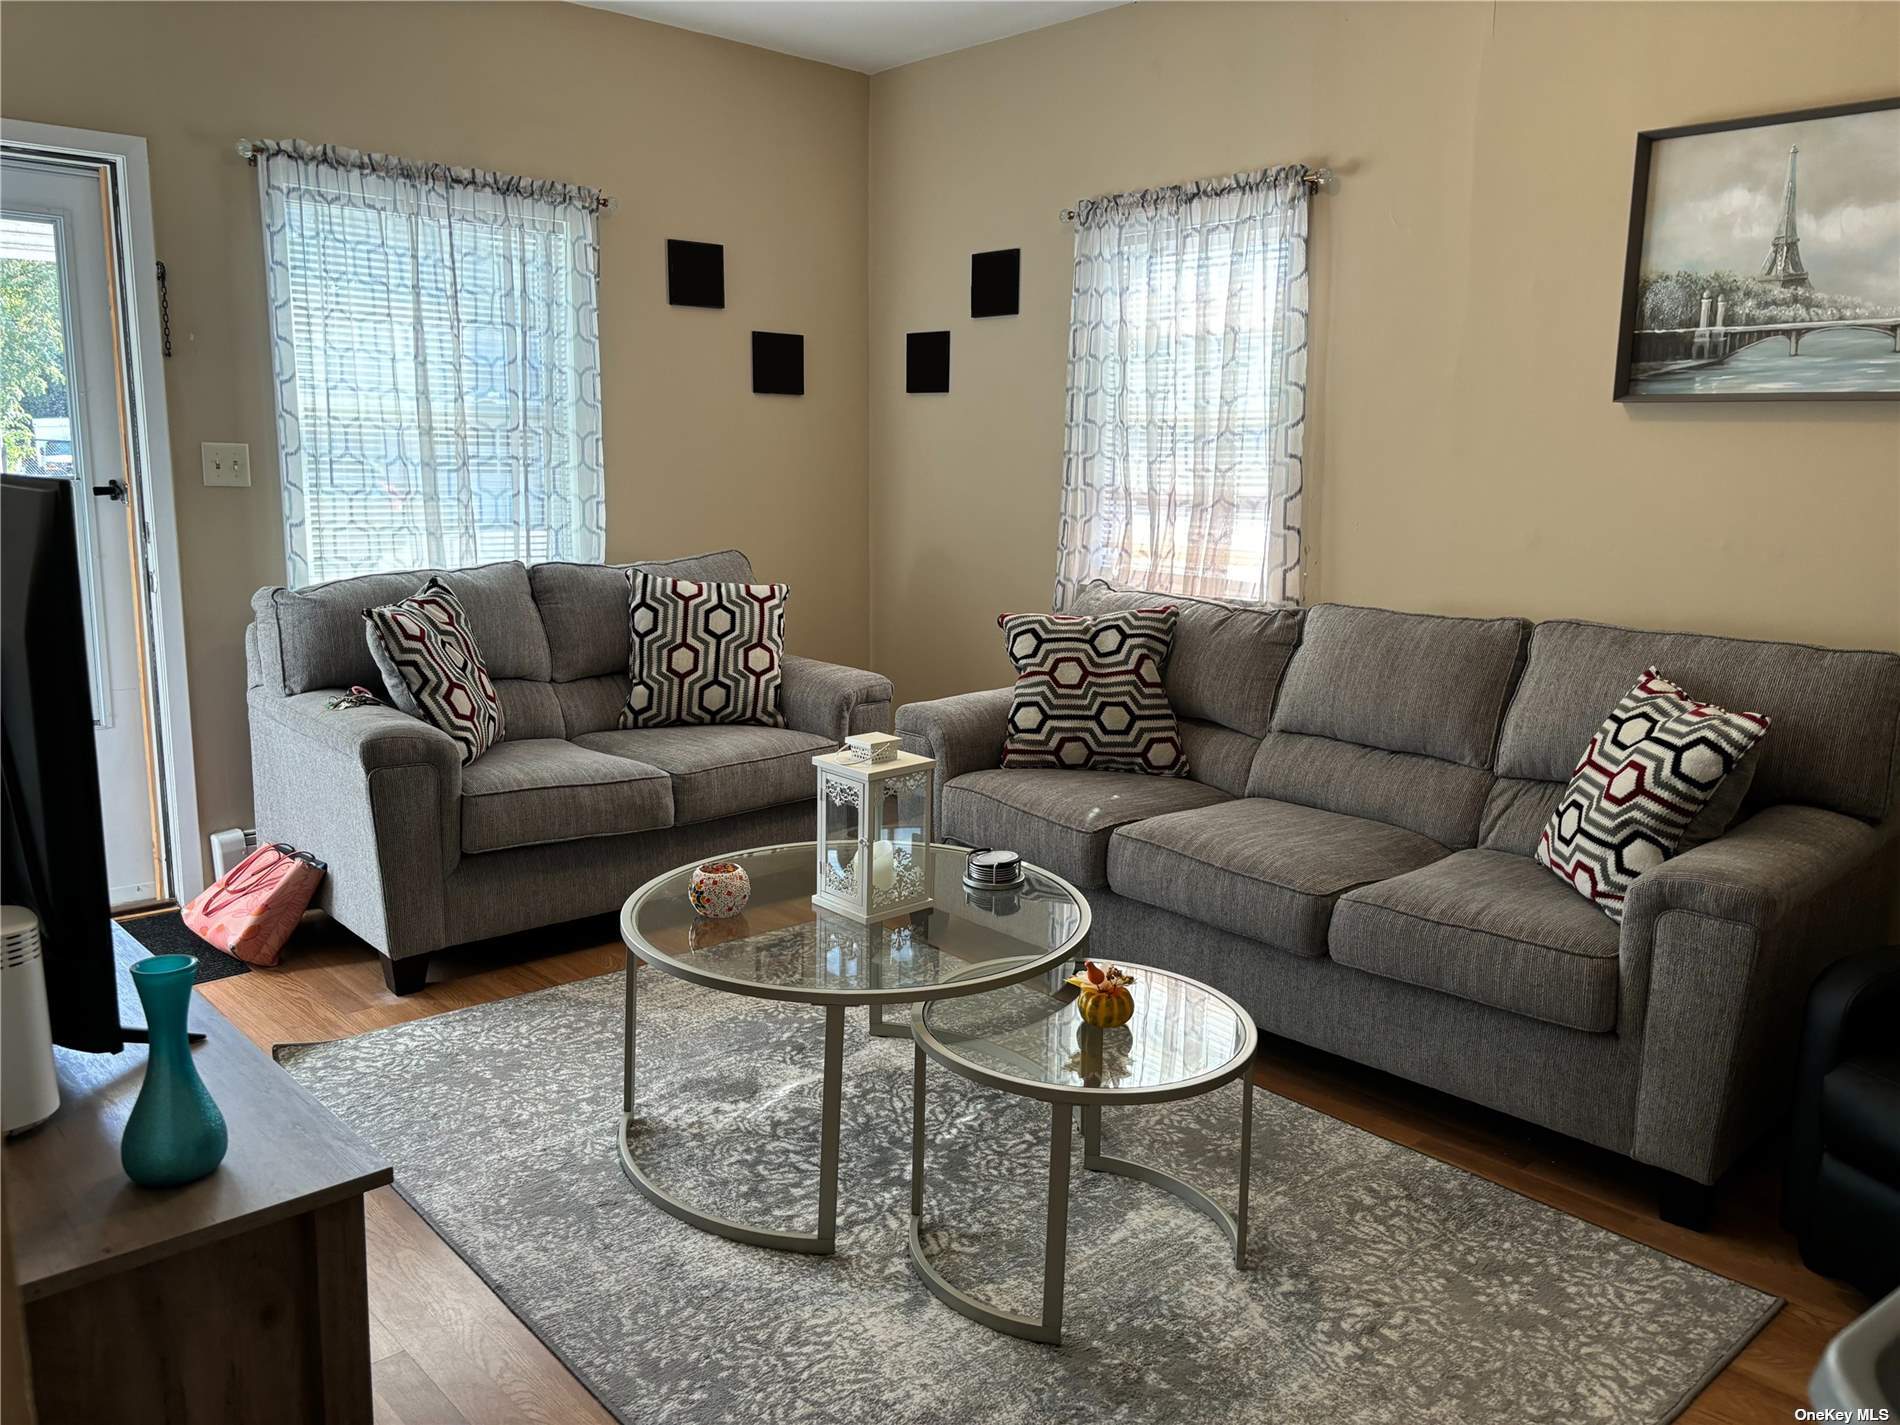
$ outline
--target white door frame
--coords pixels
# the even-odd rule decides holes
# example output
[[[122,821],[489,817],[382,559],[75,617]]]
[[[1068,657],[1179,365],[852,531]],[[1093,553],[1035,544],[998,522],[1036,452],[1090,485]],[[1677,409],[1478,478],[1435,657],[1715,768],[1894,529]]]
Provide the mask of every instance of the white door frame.
[[[0,143],[8,150],[77,156],[110,169],[116,255],[124,289],[125,356],[133,410],[129,413],[130,481],[137,496],[137,543],[146,578],[148,659],[156,721],[166,869],[171,893],[181,904],[204,888],[204,844],[201,838],[192,736],[176,514],[163,362],[147,144],[142,137],[0,119]]]

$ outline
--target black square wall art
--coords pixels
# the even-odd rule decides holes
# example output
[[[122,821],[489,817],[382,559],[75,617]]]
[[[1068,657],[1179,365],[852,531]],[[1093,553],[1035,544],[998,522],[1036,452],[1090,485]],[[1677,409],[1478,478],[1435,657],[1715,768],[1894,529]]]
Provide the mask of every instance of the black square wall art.
[[[946,393],[950,390],[950,332],[945,331],[908,332],[906,340],[906,391],[911,394]]]
[[[667,243],[668,303],[675,306],[723,309],[725,305],[722,244],[670,239]]]
[[[752,331],[753,393],[799,396],[805,395],[804,360],[804,339],[802,334]]]
[[[1020,248],[974,253],[971,260],[971,318],[981,318],[1018,315],[1020,308]]]

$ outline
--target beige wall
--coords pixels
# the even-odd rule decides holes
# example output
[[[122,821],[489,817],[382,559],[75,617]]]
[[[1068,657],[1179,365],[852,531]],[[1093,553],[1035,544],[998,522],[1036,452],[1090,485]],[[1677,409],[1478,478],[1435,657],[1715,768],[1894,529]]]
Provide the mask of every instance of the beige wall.
[[[1343,178],[1315,210],[1314,417],[1308,428],[1315,597],[1447,611],[1565,615],[1900,648],[1900,407],[1877,405],[1618,407],[1608,401],[1632,144],[1636,129],[1900,92],[1900,5],[1137,5],[873,78],[567,4],[98,5],[9,1],[0,12],[0,108],[8,117],[139,134],[149,139],[159,255],[169,264],[176,354],[166,367],[204,827],[249,823],[241,638],[251,591],[283,572],[254,174],[231,151],[244,135],[302,137],[596,184],[621,200],[601,230],[610,558],[662,555],[736,543],[795,590],[788,636],[796,651],[880,667],[909,700],[1006,680],[994,614],[1047,605],[1053,564],[1071,242],[1054,212],[1077,197],[1285,160],[1325,161]],[[664,305],[663,240],[670,235],[727,243],[728,310],[709,314]],[[809,394],[800,401],[750,395],[748,335],[753,326],[806,332]],[[1024,249],[1024,315],[978,323],[966,318],[968,254],[1005,245]],[[953,393],[903,395],[902,333],[953,330]],[[254,487],[207,490],[198,475],[201,440],[249,441]]]
[[[1900,405],[1873,403],[1617,407],[1609,398],[1636,131],[1900,93],[1900,5],[1197,5],[1148,3],[874,76],[871,87],[871,529],[874,661],[907,701],[1008,681],[994,618],[1000,609],[1047,608],[1053,574],[1072,240],[1054,214],[1077,198],[1290,160],[1331,164],[1343,181],[1314,211],[1313,416],[1306,434],[1317,560],[1309,597],[1448,612],[1577,615],[1657,626],[1900,649]],[[970,252],[1021,245],[1025,298],[1020,318],[970,321],[966,298]],[[952,394],[909,398],[903,392],[903,333],[952,330]]]
[[[10,118],[143,135],[149,142],[158,254],[168,265],[176,356],[166,364],[202,825],[208,830],[250,822],[242,637],[252,590],[283,579],[280,503],[255,175],[232,151],[245,136],[294,137],[593,184],[618,200],[599,228],[610,559],[741,546],[763,574],[792,584],[787,640],[795,651],[861,664],[865,659],[865,204],[867,80],[853,73],[570,4],[152,5],[9,3],[0,12],[0,111]],[[714,313],[665,306],[663,241],[673,236],[725,243],[728,308]],[[754,327],[805,333],[808,394],[801,400],[751,395],[749,333]],[[199,442],[241,440],[252,445],[253,487],[236,491],[202,486]]]

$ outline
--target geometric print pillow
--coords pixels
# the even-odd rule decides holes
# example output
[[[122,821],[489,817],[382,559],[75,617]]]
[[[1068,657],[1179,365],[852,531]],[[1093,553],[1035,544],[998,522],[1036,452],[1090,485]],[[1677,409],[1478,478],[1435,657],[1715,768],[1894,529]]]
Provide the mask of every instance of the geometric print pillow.
[[[785,608],[789,589],[783,584],[712,583],[662,577],[628,569],[630,634],[629,691],[618,725],[629,729],[670,725],[747,724],[784,727],[780,703]]]
[[[1769,729],[1770,718],[1754,712],[1734,712],[1694,700],[1650,667],[1592,737],[1538,843],[1535,858],[1619,923],[1631,883],[1642,873],[1678,853],[1691,826]]]
[[[462,605],[445,583],[432,576],[419,592],[394,604],[364,610],[367,642],[395,706],[447,732],[458,744],[463,765],[471,763],[506,735],[503,711]]]
[[[1003,767],[1137,772],[1168,776],[1187,776],[1188,762],[1163,681],[1176,625],[1176,608],[1167,606],[1079,617],[1037,613],[1000,615],[998,622],[1017,675],[1001,763]]]

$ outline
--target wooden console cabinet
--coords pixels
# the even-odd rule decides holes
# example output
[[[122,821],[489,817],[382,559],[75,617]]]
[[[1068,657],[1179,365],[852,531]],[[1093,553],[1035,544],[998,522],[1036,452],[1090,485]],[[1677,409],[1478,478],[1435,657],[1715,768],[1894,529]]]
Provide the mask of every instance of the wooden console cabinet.
[[[191,1025],[208,1036],[193,1052],[199,1071],[227,1119],[230,1148],[219,1170],[197,1183],[171,1190],[140,1189],[124,1177],[119,1160],[120,1135],[142,1080],[146,1049],[137,1044],[112,1057],[57,1052],[62,1102],[47,1125],[6,1145],[4,1188],[40,1424],[291,1425],[296,1422],[368,1425],[372,1416],[362,1195],[392,1180],[392,1169],[200,997],[194,998]],[[121,965],[143,953],[121,931]],[[126,1022],[141,1022],[133,1000]]]

